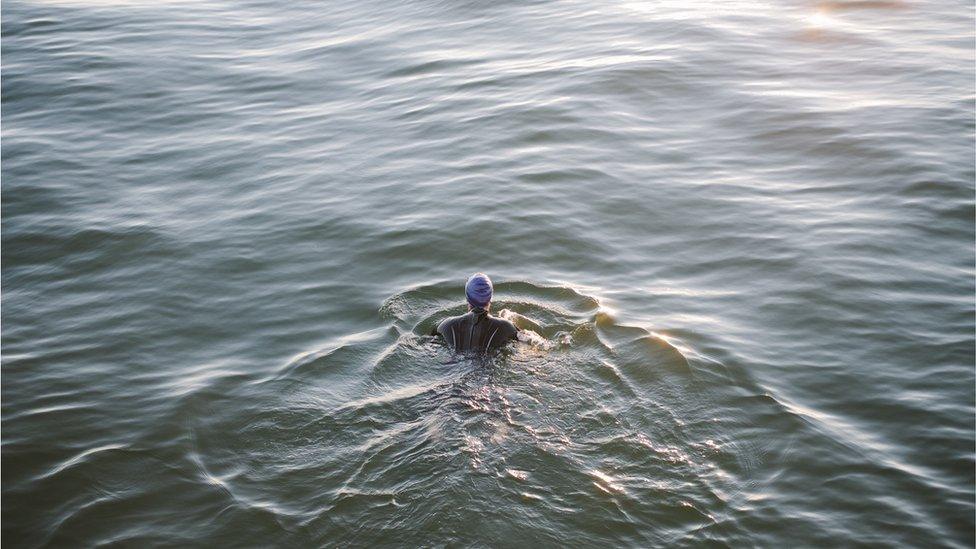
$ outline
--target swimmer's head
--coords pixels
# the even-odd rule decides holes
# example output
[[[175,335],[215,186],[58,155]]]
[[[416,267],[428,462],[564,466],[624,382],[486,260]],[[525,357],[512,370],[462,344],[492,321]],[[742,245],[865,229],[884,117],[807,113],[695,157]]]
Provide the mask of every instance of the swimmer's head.
[[[469,278],[465,286],[465,292],[468,304],[473,308],[487,309],[492,298],[493,290],[493,286],[491,281],[488,276],[482,273],[476,273]]]

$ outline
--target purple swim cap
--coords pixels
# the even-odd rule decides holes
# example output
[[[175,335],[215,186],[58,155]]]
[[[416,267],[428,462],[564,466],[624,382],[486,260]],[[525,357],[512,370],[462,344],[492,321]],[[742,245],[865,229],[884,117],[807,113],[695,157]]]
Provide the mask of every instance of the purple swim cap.
[[[465,286],[465,293],[469,304],[473,307],[480,308],[484,308],[490,303],[493,292],[493,288],[491,280],[484,273],[476,273],[469,278]]]

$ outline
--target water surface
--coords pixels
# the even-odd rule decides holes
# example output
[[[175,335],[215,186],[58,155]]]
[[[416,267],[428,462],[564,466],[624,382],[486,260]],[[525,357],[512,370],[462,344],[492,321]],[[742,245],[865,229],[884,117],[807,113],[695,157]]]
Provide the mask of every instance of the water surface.
[[[4,3],[2,69],[2,533],[10,547],[121,545],[238,546],[406,545],[443,546],[973,546],[976,419],[974,319],[974,8],[970,2],[512,2],[422,1],[316,3],[14,0]],[[496,304],[531,318],[544,341],[483,358],[458,357],[425,335],[436,320],[463,310],[462,282],[477,270],[496,280]]]

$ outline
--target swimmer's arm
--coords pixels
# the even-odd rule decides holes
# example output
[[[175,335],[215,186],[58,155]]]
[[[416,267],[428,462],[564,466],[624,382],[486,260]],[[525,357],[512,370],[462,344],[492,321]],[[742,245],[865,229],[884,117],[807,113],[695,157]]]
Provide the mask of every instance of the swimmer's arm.
[[[526,329],[537,331],[541,331],[541,327],[536,322],[525,316],[508,309],[502,309],[499,313],[499,317],[509,321],[514,325],[519,332],[521,332]]]

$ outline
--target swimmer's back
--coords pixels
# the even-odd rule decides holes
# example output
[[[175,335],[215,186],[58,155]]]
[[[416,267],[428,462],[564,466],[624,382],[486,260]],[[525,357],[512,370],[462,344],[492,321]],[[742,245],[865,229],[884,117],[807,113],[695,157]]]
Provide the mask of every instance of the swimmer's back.
[[[518,328],[511,322],[501,318],[491,316],[485,310],[478,310],[462,315],[445,319],[438,326],[436,330],[445,340],[459,351],[496,349],[517,338]]]

